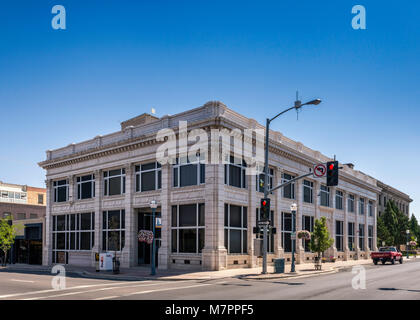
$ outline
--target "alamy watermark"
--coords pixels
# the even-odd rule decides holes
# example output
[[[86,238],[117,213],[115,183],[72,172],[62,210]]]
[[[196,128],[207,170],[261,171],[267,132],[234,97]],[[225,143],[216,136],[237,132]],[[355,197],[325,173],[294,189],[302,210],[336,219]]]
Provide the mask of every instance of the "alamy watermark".
[[[51,285],[54,290],[62,290],[66,289],[66,274],[65,267],[62,265],[54,265],[51,271],[52,274],[57,274],[52,278],[51,283]]]
[[[360,30],[358,29],[365,30],[366,28],[366,10],[364,6],[362,5],[356,5],[352,7],[352,14],[356,14],[353,18],[351,22],[352,28],[355,30]]]
[[[356,274],[355,275],[352,279],[352,288],[356,290],[361,289],[366,289],[366,272],[365,268],[361,265],[356,265],[358,266],[353,266],[352,270],[352,274]]]
[[[56,15],[51,19],[51,25],[54,30],[58,30],[61,29],[65,30],[66,28],[66,11],[64,6],[60,5],[56,5],[52,7],[51,13]]]

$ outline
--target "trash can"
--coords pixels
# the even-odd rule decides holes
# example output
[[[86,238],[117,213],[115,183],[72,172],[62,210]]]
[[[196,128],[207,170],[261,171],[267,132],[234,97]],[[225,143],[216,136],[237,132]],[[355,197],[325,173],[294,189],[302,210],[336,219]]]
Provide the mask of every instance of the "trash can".
[[[275,259],[274,262],[274,272],[277,273],[284,273],[285,271],[285,259],[283,258],[279,258],[281,259]]]
[[[119,274],[120,272],[120,262],[118,258],[114,257],[113,260],[113,273],[115,274]]]

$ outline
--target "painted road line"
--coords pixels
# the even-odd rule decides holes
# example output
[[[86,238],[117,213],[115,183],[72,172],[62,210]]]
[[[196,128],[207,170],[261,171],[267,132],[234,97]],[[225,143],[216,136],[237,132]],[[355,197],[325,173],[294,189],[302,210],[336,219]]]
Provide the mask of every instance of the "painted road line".
[[[116,285],[120,285],[127,284],[127,282],[120,282],[118,283],[106,283],[90,285],[83,285],[71,287],[64,289],[60,290],[54,289],[49,289],[36,291],[20,293],[10,294],[6,295],[2,295],[1,294],[0,299],[5,299],[15,297],[23,296],[27,295],[40,294],[52,292],[64,291],[68,290],[81,289],[94,287]],[[140,281],[136,283],[142,282],[140,283],[151,282],[151,280],[150,280],[146,281]]]
[[[128,296],[145,294],[150,293],[165,291],[178,290],[205,286],[210,286],[214,284],[200,284],[198,285],[194,285],[182,287],[171,288],[159,289],[153,290],[141,291],[123,295],[124,297]]]
[[[12,279],[9,281],[21,282],[30,283],[34,283],[35,281],[28,280],[16,279]]]
[[[131,285],[115,287],[102,288],[84,291],[71,292],[59,294],[52,295],[48,296],[44,296],[28,298],[20,299],[23,300],[36,300],[52,298],[59,297],[88,293],[104,291],[108,290],[121,289],[137,287],[139,287],[160,285],[163,283],[154,283],[150,284],[145,284]],[[183,280],[185,281],[170,282],[170,284],[175,283],[187,282],[191,280]],[[62,291],[58,291],[56,292],[60,292]]]
[[[106,300],[110,299],[119,298],[119,296],[111,296],[107,297],[104,297],[92,299],[95,300]]]

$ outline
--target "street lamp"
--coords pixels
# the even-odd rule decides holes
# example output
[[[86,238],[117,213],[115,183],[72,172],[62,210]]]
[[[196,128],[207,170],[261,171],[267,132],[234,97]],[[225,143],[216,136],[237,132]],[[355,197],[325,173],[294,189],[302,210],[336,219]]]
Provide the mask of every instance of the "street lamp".
[[[157,202],[156,200],[152,200],[150,203],[150,206],[152,210],[152,230],[153,234],[152,251],[151,271],[151,275],[155,275],[156,274],[155,261],[155,248],[156,244],[155,237],[155,215],[156,209],[158,206]]]
[[[406,237],[407,241],[406,246],[406,251],[407,259],[409,259],[409,254],[408,250],[409,244],[409,235],[410,231],[408,228],[406,231]]]
[[[265,174],[264,183],[264,198],[268,198],[268,167],[269,145],[269,127],[271,122],[281,115],[293,109],[298,110],[302,107],[306,105],[318,105],[322,102],[320,99],[316,99],[302,104],[300,100],[296,100],[293,107],[291,107],[281,112],[272,118],[266,118],[265,139],[265,159],[264,176]],[[268,228],[267,224],[263,224],[263,268],[262,273],[265,274],[267,273],[267,244]]]
[[[292,215],[292,234],[293,236],[291,240],[292,240],[292,255],[291,272],[294,273],[295,271],[295,256],[296,236],[295,217],[297,209],[297,204],[295,203],[293,203],[290,208]]]

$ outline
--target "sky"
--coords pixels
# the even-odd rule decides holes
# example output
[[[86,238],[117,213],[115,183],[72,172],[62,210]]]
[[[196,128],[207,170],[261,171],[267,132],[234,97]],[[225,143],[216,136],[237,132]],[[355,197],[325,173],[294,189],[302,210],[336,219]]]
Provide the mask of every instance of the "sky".
[[[308,107],[298,114],[291,112],[274,121],[271,126],[285,135],[344,163],[351,162],[360,170],[410,195],[413,200],[410,210],[420,220],[420,175],[418,167],[420,156],[420,89],[420,35],[420,2],[409,0],[394,1],[348,0],[332,1],[198,1],[123,1],[6,1],[0,2],[0,133],[0,181],[44,187],[45,172],[36,164],[45,159],[45,151],[120,130],[120,122],[155,108],[157,116],[176,113],[200,106],[211,100],[219,100],[238,112],[262,122],[293,104],[297,90],[302,101],[320,97],[323,102],[317,107]],[[352,29],[352,7],[359,4],[366,8],[366,30]],[[53,30],[51,21],[55,15],[50,10],[58,4],[66,8],[66,30]]]

